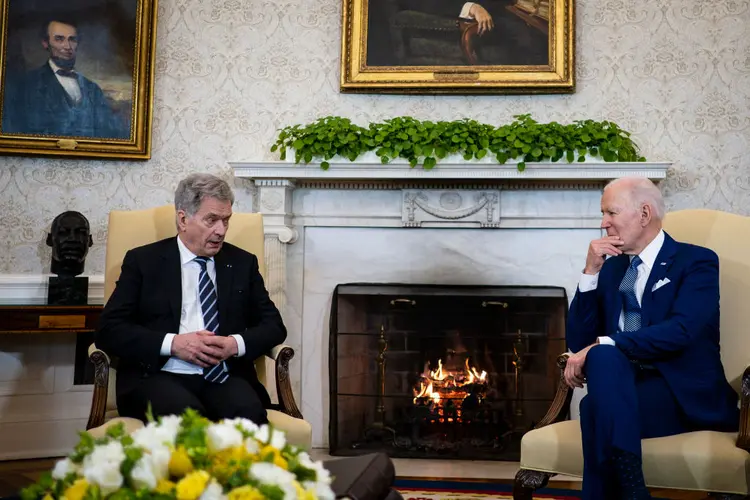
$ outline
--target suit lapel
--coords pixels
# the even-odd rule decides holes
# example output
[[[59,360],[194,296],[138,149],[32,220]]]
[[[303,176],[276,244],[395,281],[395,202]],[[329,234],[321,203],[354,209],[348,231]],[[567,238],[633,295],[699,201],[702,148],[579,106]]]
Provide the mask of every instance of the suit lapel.
[[[658,254],[650,273],[641,300],[641,316],[642,326],[648,326],[650,323],[650,316],[654,285],[660,280],[664,279],[672,264],[677,248],[677,243],[665,231],[665,238],[661,249]]]
[[[627,255],[621,255],[613,258],[613,275],[614,287],[607,287],[607,290],[611,290],[611,294],[608,298],[608,318],[607,331],[611,335],[618,331],[619,320],[622,309],[622,298],[619,292],[619,286],[623,279],[629,265],[630,260]]]
[[[219,333],[223,335],[226,331],[223,326],[228,323],[228,314],[227,314],[232,283],[233,272],[232,265],[227,257],[225,252],[219,251],[215,257],[216,282],[218,306],[219,306]]]
[[[167,241],[165,251],[162,255],[164,260],[164,267],[165,279],[164,283],[176,284],[168,287],[169,300],[170,308],[178,329],[181,316],[182,294],[182,283],[181,262],[179,248],[175,237]]]

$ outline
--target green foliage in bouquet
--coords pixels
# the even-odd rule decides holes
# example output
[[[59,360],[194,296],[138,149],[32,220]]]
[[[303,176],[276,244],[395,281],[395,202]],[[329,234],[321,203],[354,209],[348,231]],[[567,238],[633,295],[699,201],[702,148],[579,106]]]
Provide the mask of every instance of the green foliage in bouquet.
[[[259,427],[247,419],[236,419],[213,423],[189,409],[184,415],[163,417],[127,436],[121,424],[108,428],[105,438],[97,439],[86,433],[81,433],[81,440],[69,457],[58,462],[51,473],[47,473],[36,483],[23,490],[20,497],[25,500],[334,500],[330,475],[320,462],[313,461],[307,453],[287,443],[284,433],[266,425]]]
[[[288,148],[294,151],[295,163],[318,161],[324,170],[328,169],[330,160],[336,156],[355,161],[363,152],[374,151],[384,165],[395,158],[405,158],[413,168],[418,164],[429,170],[449,154],[460,154],[468,161],[475,159],[480,160],[489,154],[493,154],[498,164],[503,164],[510,160],[518,160],[518,170],[524,170],[526,162],[552,161],[583,162],[587,155],[600,158],[607,162],[645,162],[629,133],[610,121],[580,120],[564,126],[556,122],[538,123],[528,114],[515,116],[512,123],[496,127],[468,119],[452,121],[422,121],[408,116],[392,118],[381,123],[372,123],[366,128],[353,124],[349,119],[332,116],[321,118],[307,125],[294,125],[283,128],[271,148],[272,153],[278,151],[282,160],[286,159]]]

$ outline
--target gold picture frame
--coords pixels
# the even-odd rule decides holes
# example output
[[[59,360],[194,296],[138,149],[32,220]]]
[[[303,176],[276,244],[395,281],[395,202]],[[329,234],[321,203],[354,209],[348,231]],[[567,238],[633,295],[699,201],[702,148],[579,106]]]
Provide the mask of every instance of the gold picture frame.
[[[570,93],[575,91],[575,51],[574,0],[489,0],[467,3],[451,0],[343,0],[341,68],[340,88],[342,92],[364,93],[435,94],[503,94]]]
[[[146,160],[151,157],[151,147],[157,0],[0,0],[1,33],[0,38],[0,155]]]

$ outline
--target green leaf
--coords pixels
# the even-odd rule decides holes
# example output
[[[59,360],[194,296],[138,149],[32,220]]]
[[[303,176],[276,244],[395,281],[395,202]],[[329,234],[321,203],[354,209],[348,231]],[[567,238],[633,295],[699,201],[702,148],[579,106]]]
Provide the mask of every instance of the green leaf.
[[[517,167],[518,171],[522,171],[521,172],[525,170],[526,166],[525,162],[522,161],[517,164]]]
[[[427,170],[431,170],[436,164],[437,163],[435,158],[430,156],[431,157],[426,157],[424,161],[424,169]]]
[[[322,161],[320,164],[321,169],[326,170],[328,170],[330,166],[329,162],[327,161]]]

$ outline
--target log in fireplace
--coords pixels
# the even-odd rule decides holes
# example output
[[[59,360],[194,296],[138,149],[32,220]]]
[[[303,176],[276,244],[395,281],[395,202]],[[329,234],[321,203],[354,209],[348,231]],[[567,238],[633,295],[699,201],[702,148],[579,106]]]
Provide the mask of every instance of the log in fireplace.
[[[330,412],[329,441],[331,455],[353,455],[385,450],[391,457],[489,459],[518,460],[520,437],[543,417],[555,393],[559,372],[556,368],[556,357],[564,348],[564,329],[568,303],[565,289],[558,287],[506,286],[462,286],[353,283],[338,285],[334,291],[330,321]]]

